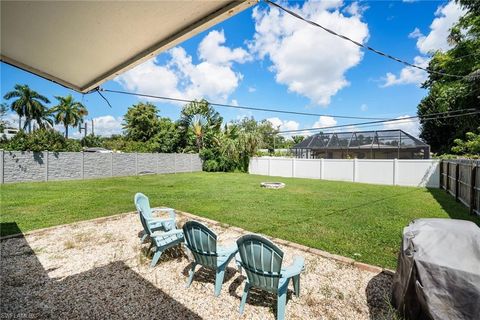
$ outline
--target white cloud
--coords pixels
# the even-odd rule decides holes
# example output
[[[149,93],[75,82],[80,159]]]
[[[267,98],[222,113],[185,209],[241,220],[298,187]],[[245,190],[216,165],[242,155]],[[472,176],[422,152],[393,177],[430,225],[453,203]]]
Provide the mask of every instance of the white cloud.
[[[335,126],[337,123],[337,119],[336,121],[333,117],[327,116],[320,116],[318,120],[313,124],[312,128],[318,128]]]
[[[428,35],[424,35],[419,28],[415,28],[407,37],[417,39],[416,47],[424,56],[438,50],[443,51],[447,50],[451,47],[447,41],[450,29],[466,11],[463,9],[452,0],[448,4],[438,7],[435,13],[435,17],[430,26],[430,31]],[[392,73],[387,73],[384,79],[385,81],[382,87],[388,87],[393,85],[410,84],[414,84],[419,85],[427,79],[427,73],[419,69],[407,66],[403,68],[398,76]],[[414,64],[427,68],[430,57],[421,56],[415,56]]]
[[[237,100],[236,99],[232,99],[230,103],[231,105],[238,106],[239,105]]]
[[[382,87],[387,87],[395,85],[406,84],[411,84],[420,85],[428,78],[427,72],[420,69],[408,66],[403,68],[398,76],[392,73],[388,72],[384,79],[385,81]],[[428,67],[429,60],[431,59],[427,57],[417,56],[414,59],[414,64],[424,68]]]
[[[181,47],[176,47],[168,50],[169,60],[165,65],[160,65],[156,57],[119,76],[115,80],[128,90],[149,94],[190,99],[198,99],[205,98],[225,102],[238,86],[243,77],[241,73],[233,71],[233,63],[243,63],[252,59],[250,54],[242,48],[236,48],[232,49],[223,45],[226,41],[224,32],[213,30],[200,43],[198,49],[198,56],[201,61],[197,64],[193,63],[192,57]]]
[[[451,47],[447,40],[451,27],[467,12],[458,4],[452,0],[447,5],[438,7],[435,13],[435,17],[430,26],[430,31],[428,35],[424,36],[417,27],[411,35],[415,34],[417,38],[417,47],[421,53],[426,54],[439,50],[443,51],[447,50]]]
[[[275,78],[278,83],[287,85],[289,90],[309,98],[314,103],[321,105],[328,105],[332,96],[349,84],[344,74],[351,68],[357,65],[364,55],[358,47],[331,35],[288,15],[282,13],[277,9],[262,10],[257,7],[253,12],[256,33],[253,40],[248,47],[260,58],[268,57],[272,63],[271,69],[275,74]],[[368,35],[368,25],[361,21],[360,12],[350,17],[344,15],[339,11],[342,5],[342,0],[337,1],[307,2],[301,6],[294,6],[290,8],[308,19],[321,23],[327,27],[361,42],[366,42]]]
[[[119,116],[120,117],[115,117],[111,115],[107,115],[105,116],[96,117],[92,120],[94,120],[94,131],[95,135],[106,136],[110,136],[114,134],[122,134],[122,125],[123,117]],[[89,125],[89,130],[91,134],[91,129]],[[89,124],[90,125],[91,121]]]
[[[356,2],[353,2],[348,6],[343,11],[351,15],[362,15],[369,7],[365,5],[360,5],[359,2],[355,1]]]
[[[413,39],[417,38],[422,37],[424,36],[421,31],[420,31],[418,27],[417,27],[407,36],[410,38],[415,38]]]
[[[245,49],[239,48],[232,49],[223,45],[226,40],[223,29],[222,31],[213,30],[202,40],[199,46],[199,58],[205,61],[215,64],[223,65],[225,64],[230,65],[234,61],[239,63],[243,63],[247,61],[251,60],[251,56]]]
[[[281,119],[277,117],[273,117],[271,118],[267,118],[266,120],[270,122],[274,128],[279,128],[280,131],[294,130],[298,130],[299,128],[299,123],[293,120],[281,120]]]
[[[360,106],[360,110],[363,112],[367,111],[368,109],[368,108],[367,104],[363,104]]]
[[[255,92],[256,90],[256,88],[254,87],[248,87],[248,92],[251,93]]]
[[[407,119],[399,121],[391,122],[384,123],[383,128],[383,129],[390,130],[400,129],[416,137],[418,137],[420,133],[420,124],[417,118],[413,119]],[[410,115],[406,115],[398,117],[395,119],[401,119],[410,117]]]
[[[17,129],[18,127],[18,122],[19,118],[17,114],[13,112],[9,112],[3,116],[2,119],[6,124],[7,126],[12,127]],[[23,125],[23,122],[22,123]]]
[[[119,82],[123,87],[130,91],[138,92],[147,94],[174,97],[181,97],[181,95],[177,88],[179,80],[176,74],[166,66],[161,66],[157,64],[157,58],[153,58],[141,64],[121,75],[115,78],[115,81]]]

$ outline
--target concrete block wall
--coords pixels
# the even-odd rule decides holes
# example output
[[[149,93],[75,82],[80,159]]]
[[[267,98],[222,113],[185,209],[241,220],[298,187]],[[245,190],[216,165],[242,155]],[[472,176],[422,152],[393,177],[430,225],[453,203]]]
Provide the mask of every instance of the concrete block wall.
[[[0,150],[0,182],[5,183],[37,181],[67,180],[97,178],[116,176],[130,176],[148,173],[173,173],[202,171],[202,162],[197,154],[173,154],[151,153],[94,153],[72,152],[34,152],[6,151]]]

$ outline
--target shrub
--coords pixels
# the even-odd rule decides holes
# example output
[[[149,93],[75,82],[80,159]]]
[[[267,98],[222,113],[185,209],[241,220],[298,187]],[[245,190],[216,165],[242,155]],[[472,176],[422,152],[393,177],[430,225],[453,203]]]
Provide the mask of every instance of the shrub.
[[[6,150],[27,151],[32,151],[36,152],[43,151],[52,151],[56,152],[65,151],[81,151],[82,149],[79,141],[64,138],[62,134],[54,130],[48,129],[39,129],[27,134],[22,130],[17,133],[11,140],[4,140],[0,143],[0,147]]]

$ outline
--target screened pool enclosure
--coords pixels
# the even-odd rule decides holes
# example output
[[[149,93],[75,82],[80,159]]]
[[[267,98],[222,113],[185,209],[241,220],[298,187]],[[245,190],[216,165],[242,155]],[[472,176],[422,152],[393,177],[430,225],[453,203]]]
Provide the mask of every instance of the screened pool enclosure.
[[[334,133],[319,133],[306,138],[306,139],[292,147],[292,152],[298,158],[317,159],[321,158],[330,159],[351,159],[355,158],[362,159],[428,159],[430,156],[430,146],[402,130],[378,130],[376,131],[342,132]]]

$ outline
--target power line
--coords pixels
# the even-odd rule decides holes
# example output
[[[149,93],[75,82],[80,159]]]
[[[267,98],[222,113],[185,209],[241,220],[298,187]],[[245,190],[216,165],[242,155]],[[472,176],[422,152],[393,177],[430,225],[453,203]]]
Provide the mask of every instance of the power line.
[[[278,134],[285,133],[289,133],[311,131],[349,127],[354,126],[379,125],[392,122],[405,121],[413,121],[413,119],[420,118],[421,121],[425,121],[441,119],[451,118],[470,115],[479,114],[480,110],[472,108],[467,109],[445,112],[431,114],[424,117],[417,116],[413,116],[401,118],[397,118],[385,120],[364,122],[360,123],[355,123],[325,127],[311,128],[291,130],[279,131]],[[462,112],[461,114],[451,114],[453,113],[457,113]]]
[[[277,8],[289,14],[294,17],[303,21],[309,24],[322,29],[327,32],[333,35],[348,41],[358,46],[373,52],[377,54],[395,61],[401,63],[410,67],[416,68],[427,72],[427,73],[458,78],[464,78],[464,76],[449,74],[444,72],[432,70],[413,64],[399,58],[393,56],[371,47],[363,44],[352,39],[344,35],[340,34],[317,23],[313,21],[309,20],[294,12],[284,7],[269,0],[265,0],[268,4]]]
[[[207,102],[214,106],[220,107],[240,109],[256,111],[260,111],[276,113],[290,114],[306,116],[313,116],[318,117],[322,116],[329,117],[333,117],[343,119],[373,120],[386,120],[386,118],[364,117],[350,116],[340,115],[326,114],[322,114],[302,112],[274,109],[252,107],[242,106],[211,102]],[[100,88],[99,91],[121,94],[143,97],[163,100],[179,102],[188,103],[196,101],[192,100],[183,98],[177,98],[162,96],[147,94],[124,91],[119,90],[115,90]]]

